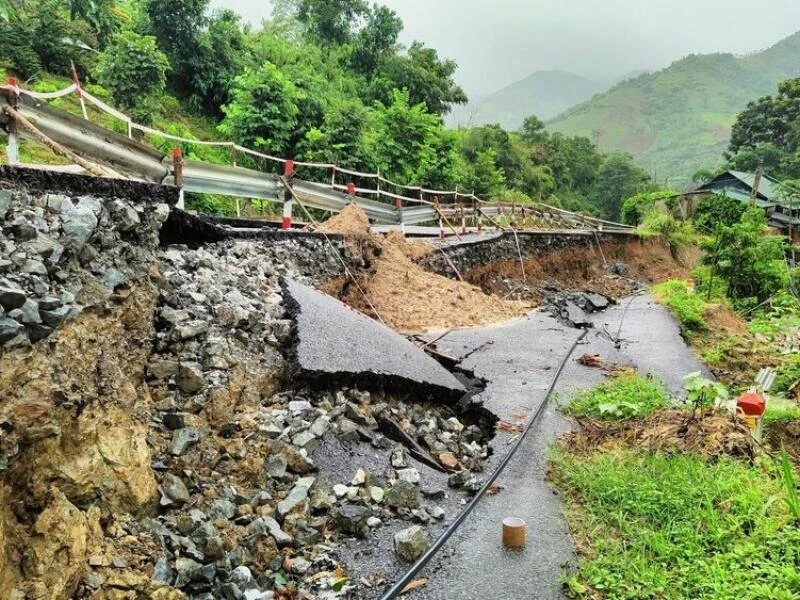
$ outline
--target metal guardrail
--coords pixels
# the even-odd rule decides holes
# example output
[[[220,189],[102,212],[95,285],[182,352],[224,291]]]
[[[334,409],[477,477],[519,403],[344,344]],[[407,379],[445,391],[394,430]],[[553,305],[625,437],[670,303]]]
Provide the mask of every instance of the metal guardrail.
[[[288,179],[288,184],[298,199],[309,207],[332,212],[341,212],[349,203],[355,203],[364,210],[371,222],[392,225],[402,224],[413,225],[438,221],[441,215],[460,224],[461,218],[482,215],[499,219],[511,212],[513,218],[520,212],[560,225],[567,225],[582,229],[631,230],[628,226],[578,214],[545,205],[527,206],[496,202],[488,203],[471,196],[463,196],[467,204],[436,204],[379,190],[359,189],[352,195],[337,191],[345,186],[310,182],[297,179]],[[57,109],[27,95],[20,95],[17,107],[21,114],[46,136],[87,160],[109,167],[122,176],[169,185],[176,185],[175,166],[171,158],[165,157],[156,149],[67,112]],[[247,168],[186,160],[182,162],[180,181],[183,191],[216,194],[240,198],[255,198],[276,202],[285,202],[286,188],[278,175]],[[7,89],[0,92],[0,119],[8,119],[2,108],[9,103]],[[365,194],[387,197],[392,203],[364,197]],[[31,137],[27,131],[19,130],[22,136]],[[400,208],[394,205],[399,200]]]

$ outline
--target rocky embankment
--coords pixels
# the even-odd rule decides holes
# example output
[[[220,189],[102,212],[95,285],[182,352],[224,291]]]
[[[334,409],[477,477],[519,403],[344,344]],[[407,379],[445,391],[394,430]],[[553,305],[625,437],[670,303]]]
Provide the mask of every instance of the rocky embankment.
[[[341,266],[321,241],[222,241],[194,247],[159,245],[159,230],[171,212],[168,204],[144,202],[141,197],[37,192],[17,187],[0,191],[0,588],[6,598],[181,599],[331,598],[366,594],[423,551],[441,524],[478,487],[493,423],[479,412],[460,413],[454,405],[425,401],[396,389],[308,388],[290,377],[287,356],[293,325],[281,294],[280,277],[316,284],[341,274]],[[371,576],[349,577],[360,539],[389,550],[382,571]],[[355,264],[363,260],[355,245],[344,256]]]

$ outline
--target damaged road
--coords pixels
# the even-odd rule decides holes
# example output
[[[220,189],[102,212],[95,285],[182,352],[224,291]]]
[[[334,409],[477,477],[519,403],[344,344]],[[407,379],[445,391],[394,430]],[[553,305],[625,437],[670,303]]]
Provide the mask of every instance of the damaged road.
[[[329,296],[291,280],[283,279],[281,283],[284,299],[293,322],[293,343],[290,351],[291,361],[297,377],[306,382],[329,387],[336,385],[365,385],[371,388],[399,387],[430,398],[457,400],[468,391],[452,374],[402,336]]]
[[[427,585],[414,593],[414,597],[429,600],[468,600],[476,598],[564,598],[560,579],[564,566],[575,560],[572,545],[562,514],[564,507],[545,480],[550,444],[571,427],[569,421],[558,412],[558,400],[601,383],[606,376],[602,370],[582,365],[578,359],[585,354],[601,355],[607,360],[634,365],[643,374],[652,373],[664,380],[675,395],[681,393],[686,373],[705,370],[686,345],[672,316],[647,295],[625,299],[606,311],[590,315],[593,327],[572,353],[554,391],[555,401],[549,403],[498,481],[498,494],[484,497],[447,544],[417,576],[430,579]],[[545,386],[579,333],[540,313],[532,313],[527,320],[479,330],[453,332],[436,345],[444,352],[468,357],[465,363],[488,380],[482,396],[486,406],[514,419],[515,402],[524,408],[533,408],[544,401]],[[508,516],[520,517],[528,523],[526,548],[518,552],[505,551],[502,545],[500,523]],[[499,433],[492,446],[497,447],[504,437]],[[495,342],[487,346],[487,338]]]

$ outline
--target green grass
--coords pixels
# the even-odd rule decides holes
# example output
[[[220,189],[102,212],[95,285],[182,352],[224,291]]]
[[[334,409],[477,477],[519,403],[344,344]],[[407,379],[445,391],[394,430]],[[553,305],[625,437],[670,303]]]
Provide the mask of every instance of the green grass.
[[[694,293],[689,293],[687,283],[683,281],[671,280],[653,286],[652,292],[657,301],[667,307],[679,322],[684,337],[690,338],[693,334],[706,329],[706,322],[704,316],[704,311],[707,304],[701,295]]]
[[[787,423],[796,421],[800,421],[800,407],[789,403],[781,404],[773,402],[768,402],[763,418],[763,424],[766,426],[771,423],[780,422]]]
[[[563,452],[553,455],[552,481],[565,495],[570,507],[568,514],[571,526],[576,532],[583,556],[577,571],[565,580],[572,597],[630,599],[653,598],[678,599],[800,599],[800,530],[793,524],[785,503],[773,500],[783,496],[779,474],[727,458],[709,464],[697,456],[679,455],[669,456],[633,451],[598,453],[580,457]]]
[[[610,379],[594,389],[578,393],[565,408],[566,413],[573,416],[594,418],[606,420],[624,418],[633,418],[648,415],[668,405],[670,400],[666,387],[663,383],[650,377],[642,377],[635,373],[631,372]]]

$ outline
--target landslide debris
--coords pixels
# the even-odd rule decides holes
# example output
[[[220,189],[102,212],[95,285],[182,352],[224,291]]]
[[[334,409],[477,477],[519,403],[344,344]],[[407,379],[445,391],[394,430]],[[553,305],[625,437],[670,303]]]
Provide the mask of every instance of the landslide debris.
[[[344,549],[361,537],[390,544],[395,531],[415,525],[431,530],[459,509],[459,503],[479,488],[494,424],[486,412],[421,401],[418,396],[347,388],[307,391],[287,378],[286,350],[292,327],[278,286],[281,276],[312,284],[341,275],[341,265],[321,240],[287,238],[284,242],[226,241],[191,249],[184,246],[158,247],[158,230],[169,208],[116,198],[65,197],[82,215],[76,228],[47,195],[15,191],[1,218],[3,250],[11,257],[1,270],[13,298],[57,298],[70,314],[43,340],[33,340],[31,324],[12,310],[2,316],[16,323],[14,337],[4,341],[0,362],[0,587],[10,599],[230,599],[348,597],[362,594],[360,578],[340,583],[352,566]],[[22,244],[33,239],[28,223],[47,244],[60,244],[65,250],[46,265],[46,275],[25,270],[32,253]],[[364,254],[342,249],[345,259],[359,265]],[[413,457],[425,456],[436,468]],[[370,457],[359,464],[351,456]]]
[[[480,266],[462,273],[466,280],[482,289],[486,293],[521,300],[547,303],[560,294],[571,292],[595,293],[612,298],[619,298],[630,294],[642,288],[643,284],[673,279],[685,279],[691,277],[691,266],[698,258],[688,250],[680,263],[673,257],[668,246],[656,240],[625,240],[611,242],[595,243],[588,247],[569,247],[561,249],[552,249],[524,258],[524,268],[526,279],[522,279],[520,261],[511,259],[494,260],[488,255]]]
[[[356,204],[352,203],[347,206],[340,213],[333,216],[318,226],[318,230],[325,233],[337,234],[349,236],[366,237],[370,236],[370,223],[366,213]]]
[[[340,277],[323,286],[324,290],[370,316],[375,316],[373,307],[388,326],[396,330],[406,332],[420,332],[434,328],[468,327],[507,320],[523,315],[534,306],[530,303],[504,300],[496,296],[489,295],[474,285],[450,279],[424,270],[416,261],[434,248],[423,242],[407,243],[400,232],[391,232],[386,236],[369,236],[369,222],[362,209],[350,204],[345,210],[322,225],[327,232],[344,234],[361,241],[367,240],[366,255],[374,257],[366,267],[356,274],[359,286],[353,285],[348,277]]]

